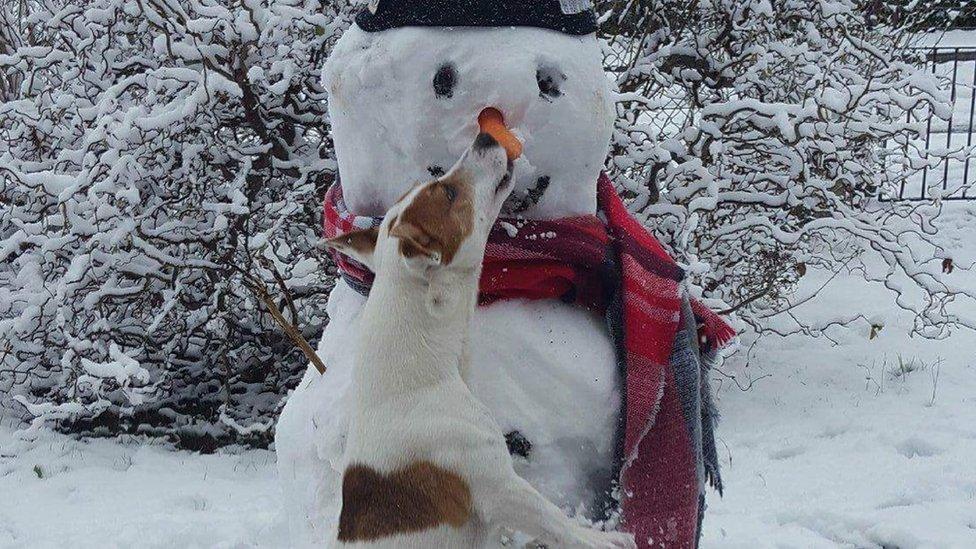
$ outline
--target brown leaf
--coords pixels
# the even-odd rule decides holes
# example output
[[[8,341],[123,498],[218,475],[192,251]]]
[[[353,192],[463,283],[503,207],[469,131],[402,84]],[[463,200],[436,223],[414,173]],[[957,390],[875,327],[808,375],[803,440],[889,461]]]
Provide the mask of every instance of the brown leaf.
[[[954,267],[952,258],[945,258],[942,262],[942,272],[947,274],[952,273]]]

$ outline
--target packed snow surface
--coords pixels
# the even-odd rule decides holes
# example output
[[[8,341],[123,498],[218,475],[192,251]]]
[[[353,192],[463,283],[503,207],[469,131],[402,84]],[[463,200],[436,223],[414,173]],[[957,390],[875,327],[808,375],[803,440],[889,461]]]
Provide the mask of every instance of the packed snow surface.
[[[0,548],[58,549],[63,548],[184,548],[289,547],[287,531],[282,515],[280,491],[275,478],[275,457],[272,451],[254,451],[205,455],[173,451],[134,439],[123,442],[108,440],[80,441],[43,431],[24,437],[15,435],[7,421],[0,428]]]

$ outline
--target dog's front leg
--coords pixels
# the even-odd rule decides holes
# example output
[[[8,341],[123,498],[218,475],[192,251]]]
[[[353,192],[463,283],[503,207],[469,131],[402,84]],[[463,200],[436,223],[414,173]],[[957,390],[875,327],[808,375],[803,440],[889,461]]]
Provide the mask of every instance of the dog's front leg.
[[[470,370],[472,365],[471,350],[472,331],[471,326],[473,313],[477,305],[477,299],[478,295],[476,291],[469,294],[468,299],[470,303],[464,322],[467,328],[464,333],[459,361],[459,372],[463,381],[470,386]]]
[[[458,367],[460,375],[465,384],[469,384],[470,379],[471,357],[471,346],[470,341],[471,339],[470,332],[465,334],[462,344]]]
[[[555,505],[549,501],[521,477],[516,476],[487,498],[491,503],[484,511],[486,521],[493,530],[507,529],[521,532],[532,537],[549,549],[635,549],[636,545],[631,534],[620,532],[607,532],[586,528],[569,518]]]

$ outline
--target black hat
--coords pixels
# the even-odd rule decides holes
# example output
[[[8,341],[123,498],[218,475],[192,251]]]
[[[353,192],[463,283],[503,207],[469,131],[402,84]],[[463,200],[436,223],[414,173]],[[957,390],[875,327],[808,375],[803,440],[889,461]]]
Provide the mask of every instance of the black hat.
[[[572,35],[583,35],[595,32],[597,27],[596,19],[591,0],[370,0],[369,5],[356,16],[356,24],[366,32],[375,32],[404,26],[471,27],[491,27],[522,26],[549,29]]]

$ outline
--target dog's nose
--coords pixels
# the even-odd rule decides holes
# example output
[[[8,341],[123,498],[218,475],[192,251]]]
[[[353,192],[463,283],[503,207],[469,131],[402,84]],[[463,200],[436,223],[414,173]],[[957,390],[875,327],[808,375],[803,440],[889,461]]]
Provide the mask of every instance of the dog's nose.
[[[473,145],[473,149],[476,151],[480,151],[500,146],[497,140],[491,135],[482,131],[476,138]]]

